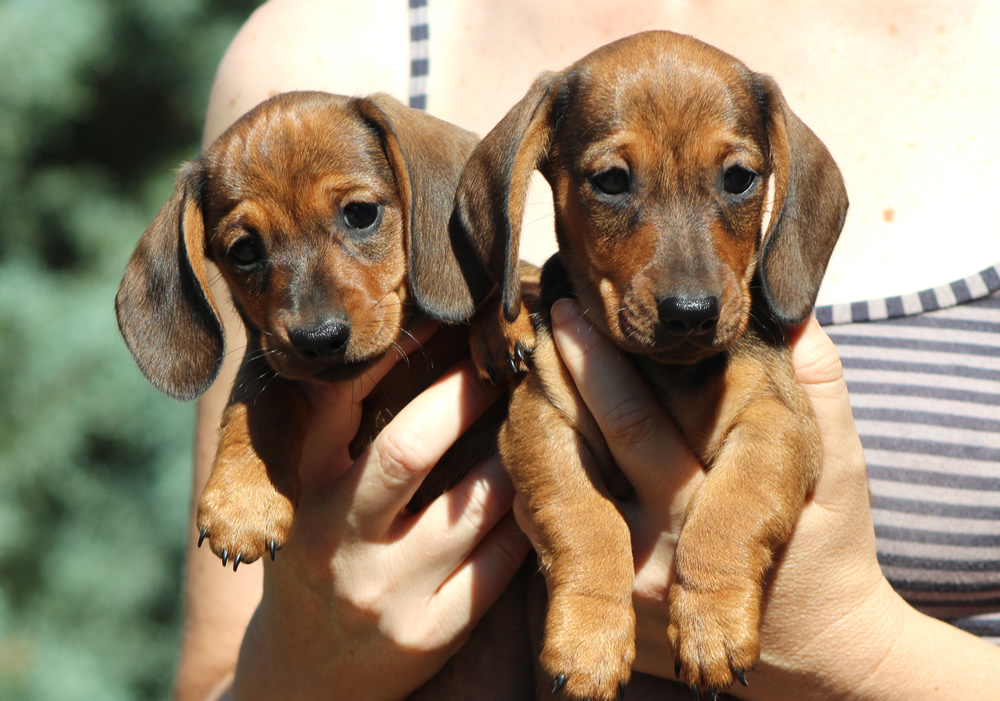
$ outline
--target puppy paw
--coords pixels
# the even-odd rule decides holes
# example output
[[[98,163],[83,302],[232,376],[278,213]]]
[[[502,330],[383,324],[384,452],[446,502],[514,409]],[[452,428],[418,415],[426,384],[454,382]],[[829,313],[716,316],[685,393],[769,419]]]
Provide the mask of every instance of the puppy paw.
[[[635,615],[630,600],[614,603],[608,600],[576,595],[553,595],[548,610],[544,643],[540,659],[541,667],[552,681],[552,692],[566,699],[601,701],[613,701],[623,698],[635,657]]]
[[[494,383],[528,372],[530,368],[530,361],[536,345],[535,331],[529,313],[525,307],[513,322],[508,322],[502,315],[476,324],[472,332],[470,341],[471,353],[475,365],[480,376]]]
[[[277,550],[285,545],[291,528],[294,508],[290,500],[275,490],[260,491],[253,493],[227,491],[206,487],[199,504],[197,524],[200,533],[199,546],[207,539],[213,552],[221,559],[224,566],[231,562],[235,571],[241,563],[250,563],[268,554],[273,561]]]
[[[670,617],[667,633],[675,657],[678,677],[692,688],[693,692],[704,691],[707,698],[714,698],[715,694],[726,689],[736,681],[746,686],[746,672],[753,669],[760,660],[759,626],[760,592],[753,586],[723,591],[707,591],[703,588],[687,587],[675,582],[669,593]]]

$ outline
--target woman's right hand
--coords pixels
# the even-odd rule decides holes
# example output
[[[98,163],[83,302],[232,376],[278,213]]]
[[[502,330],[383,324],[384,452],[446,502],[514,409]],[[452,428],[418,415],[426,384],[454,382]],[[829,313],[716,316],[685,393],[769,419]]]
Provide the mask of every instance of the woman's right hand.
[[[462,432],[499,396],[499,391],[482,383],[469,363],[460,363],[400,412],[355,462],[346,453],[360,414],[360,401],[389,366],[383,363],[357,382],[307,388],[312,413],[301,469],[303,487],[290,540],[273,563],[266,562],[263,597],[245,637],[234,685],[235,698],[294,698],[383,699],[402,698],[433,676],[462,644],[477,621],[504,589],[531,547],[510,514],[514,491],[497,455],[476,467],[460,484],[415,515],[404,508],[426,474]]]

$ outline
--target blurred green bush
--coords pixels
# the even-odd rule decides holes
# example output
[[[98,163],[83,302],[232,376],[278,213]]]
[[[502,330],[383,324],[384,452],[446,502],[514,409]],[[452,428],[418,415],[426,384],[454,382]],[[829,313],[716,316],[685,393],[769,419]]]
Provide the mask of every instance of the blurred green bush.
[[[0,0],[0,699],[119,700],[168,697],[179,639],[180,581],[188,502],[193,409],[162,397],[141,378],[118,335],[112,304],[121,272],[134,243],[169,194],[176,166],[197,153],[203,114],[215,66],[237,28],[259,2],[255,0]]]

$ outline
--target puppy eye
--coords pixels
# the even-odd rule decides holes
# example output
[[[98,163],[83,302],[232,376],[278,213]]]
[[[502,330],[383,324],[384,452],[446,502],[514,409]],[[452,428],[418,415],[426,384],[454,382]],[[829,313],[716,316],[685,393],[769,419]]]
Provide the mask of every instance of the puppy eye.
[[[593,186],[600,192],[607,195],[618,195],[629,191],[630,187],[630,177],[628,172],[621,168],[611,168],[607,170],[591,176],[590,181]]]
[[[754,183],[757,176],[754,172],[739,166],[734,166],[727,169],[723,176],[723,186],[726,192],[735,195],[740,195],[746,193]]]
[[[263,261],[264,257],[262,248],[254,238],[245,236],[232,244],[226,253],[227,260],[235,267],[241,270],[247,271],[254,268]]]
[[[372,226],[378,218],[379,212],[378,204],[361,202],[354,202],[345,206],[343,212],[344,220],[347,226],[353,229],[366,229]]]

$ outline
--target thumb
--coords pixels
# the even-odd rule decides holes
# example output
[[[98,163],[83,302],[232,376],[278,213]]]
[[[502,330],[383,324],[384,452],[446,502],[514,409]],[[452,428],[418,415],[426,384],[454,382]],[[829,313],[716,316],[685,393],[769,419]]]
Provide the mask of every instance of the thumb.
[[[824,456],[824,467],[814,495],[818,501],[850,499],[856,497],[855,489],[862,488],[867,492],[867,482],[863,452],[853,417],[841,360],[834,344],[815,318],[811,317],[792,341],[792,360],[796,378],[810,400],[819,426]]]

